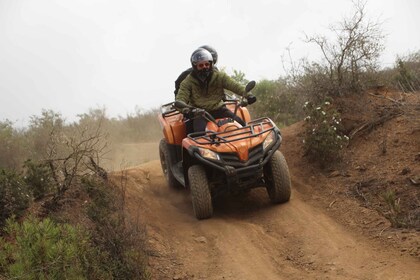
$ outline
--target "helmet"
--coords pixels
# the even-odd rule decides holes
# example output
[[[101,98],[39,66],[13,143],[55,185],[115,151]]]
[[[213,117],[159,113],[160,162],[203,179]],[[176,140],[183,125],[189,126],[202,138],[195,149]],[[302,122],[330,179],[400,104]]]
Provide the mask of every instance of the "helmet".
[[[190,59],[192,67],[195,69],[197,64],[202,61],[208,61],[212,63],[213,63],[213,58],[210,52],[205,49],[201,48],[199,48],[193,52]]]
[[[216,64],[218,59],[218,54],[216,50],[212,47],[208,45],[204,45],[199,48],[201,48],[206,50],[210,52],[213,58],[213,64]]]

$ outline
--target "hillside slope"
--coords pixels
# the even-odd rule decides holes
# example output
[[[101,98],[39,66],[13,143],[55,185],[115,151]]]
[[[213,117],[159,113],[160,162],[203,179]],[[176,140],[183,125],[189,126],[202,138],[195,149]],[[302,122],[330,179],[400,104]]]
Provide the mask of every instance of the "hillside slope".
[[[257,189],[245,196],[224,198],[215,202],[215,214],[212,219],[199,221],[194,217],[188,191],[171,191],[167,186],[161,171],[159,160],[154,160],[125,170],[127,181],[127,200],[133,219],[138,219],[144,224],[148,234],[147,246],[150,267],[154,279],[416,279],[420,273],[420,235],[418,230],[419,208],[419,186],[415,184],[419,174],[419,96],[381,92],[372,92],[346,102],[356,102],[342,112],[349,133],[354,133],[350,146],[346,150],[341,164],[330,170],[319,170],[307,161],[303,154],[301,144],[302,122],[283,129],[284,142],[281,148],[287,159],[292,177],[293,192],[291,202],[281,205],[271,205],[264,189]],[[394,191],[394,211],[383,199],[383,191]],[[391,227],[391,222],[383,216],[396,217],[407,228],[399,229]],[[157,158],[158,153],[157,148],[139,155],[139,160]],[[381,119],[388,112],[392,112],[392,116]],[[116,178],[124,175],[114,173]]]
[[[285,139],[283,148],[288,160],[290,167],[301,175],[303,180],[313,187],[304,193],[320,195],[319,203],[344,224],[351,226],[372,237],[393,241],[393,245],[399,248],[402,254],[409,254],[420,258],[420,243],[419,239],[420,221],[420,94],[408,94],[385,91],[368,92],[350,98],[340,99],[345,108],[342,113],[342,119],[348,134],[352,137],[349,146],[344,150],[342,163],[325,170],[317,169],[304,157],[301,142],[302,122],[284,129]]]

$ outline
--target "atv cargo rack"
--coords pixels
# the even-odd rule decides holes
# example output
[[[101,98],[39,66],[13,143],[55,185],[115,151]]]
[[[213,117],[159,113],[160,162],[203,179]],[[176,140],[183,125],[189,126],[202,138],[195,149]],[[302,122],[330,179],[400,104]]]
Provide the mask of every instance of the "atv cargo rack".
[[[254,137],[261,135],[270,131],[277,131],[280,135],[280,132],[276,125],[275,125],[270,118],[264,117],[249,122],[246,126],[238,128],[236,126],[234,130],[229,130],[222,132],[207,131],[205,132],[194,132],[187,135],[187,137],[196,143],[201,145],[212,144],[230,143],[231,142],[242,140]]]
[[[167,103],[161,106],[161,113],[163,117],[179,114],[181,113],[177,110],[176,109],[174,105],[174,102],[169,102],[171,103]]]

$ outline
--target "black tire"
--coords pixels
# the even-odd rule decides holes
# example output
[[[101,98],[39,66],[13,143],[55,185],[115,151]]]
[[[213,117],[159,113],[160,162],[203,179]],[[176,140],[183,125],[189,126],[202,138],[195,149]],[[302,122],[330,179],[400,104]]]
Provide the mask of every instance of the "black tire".
[[[213,215],[213,210],[211,194],[206,173],[203,167],[199,165],[194,165],[189,168],[188,173],[189,182],[190,186],[192,203],[194,212],[197,219],[204,219],[209,218]]]
[[[265,177],[267,191],[270,198],[271,202],[276,203],[283,203],[289,201],[291,194],[291,184],[289,171],[287,163],[283,155],[280,151],[276,151],[270,160],[264,168],[264,179]]]
[[[168,146],[168,145],[165,139],[161,139],[159,147],[159,151],[160,159],[162,170],[170,188],[179,189],[182,185],[177,181],[172,172],[171,167],[172,164],[170,152]]]

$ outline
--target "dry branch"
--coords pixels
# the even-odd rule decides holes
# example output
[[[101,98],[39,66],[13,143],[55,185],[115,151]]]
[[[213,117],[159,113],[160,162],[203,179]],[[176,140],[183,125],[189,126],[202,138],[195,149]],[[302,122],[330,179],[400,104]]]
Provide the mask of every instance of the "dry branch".
[[[376,127],[386,122],[387,121],[403,114],[400,109],[395,109],[397,110],[392,110],[388,112],[382,116],[369,122],[365,123],[359,127],[350,132],[349,137],[351,139],[352,139],[358,134],[365,132],[369,133],[371,131]]]

